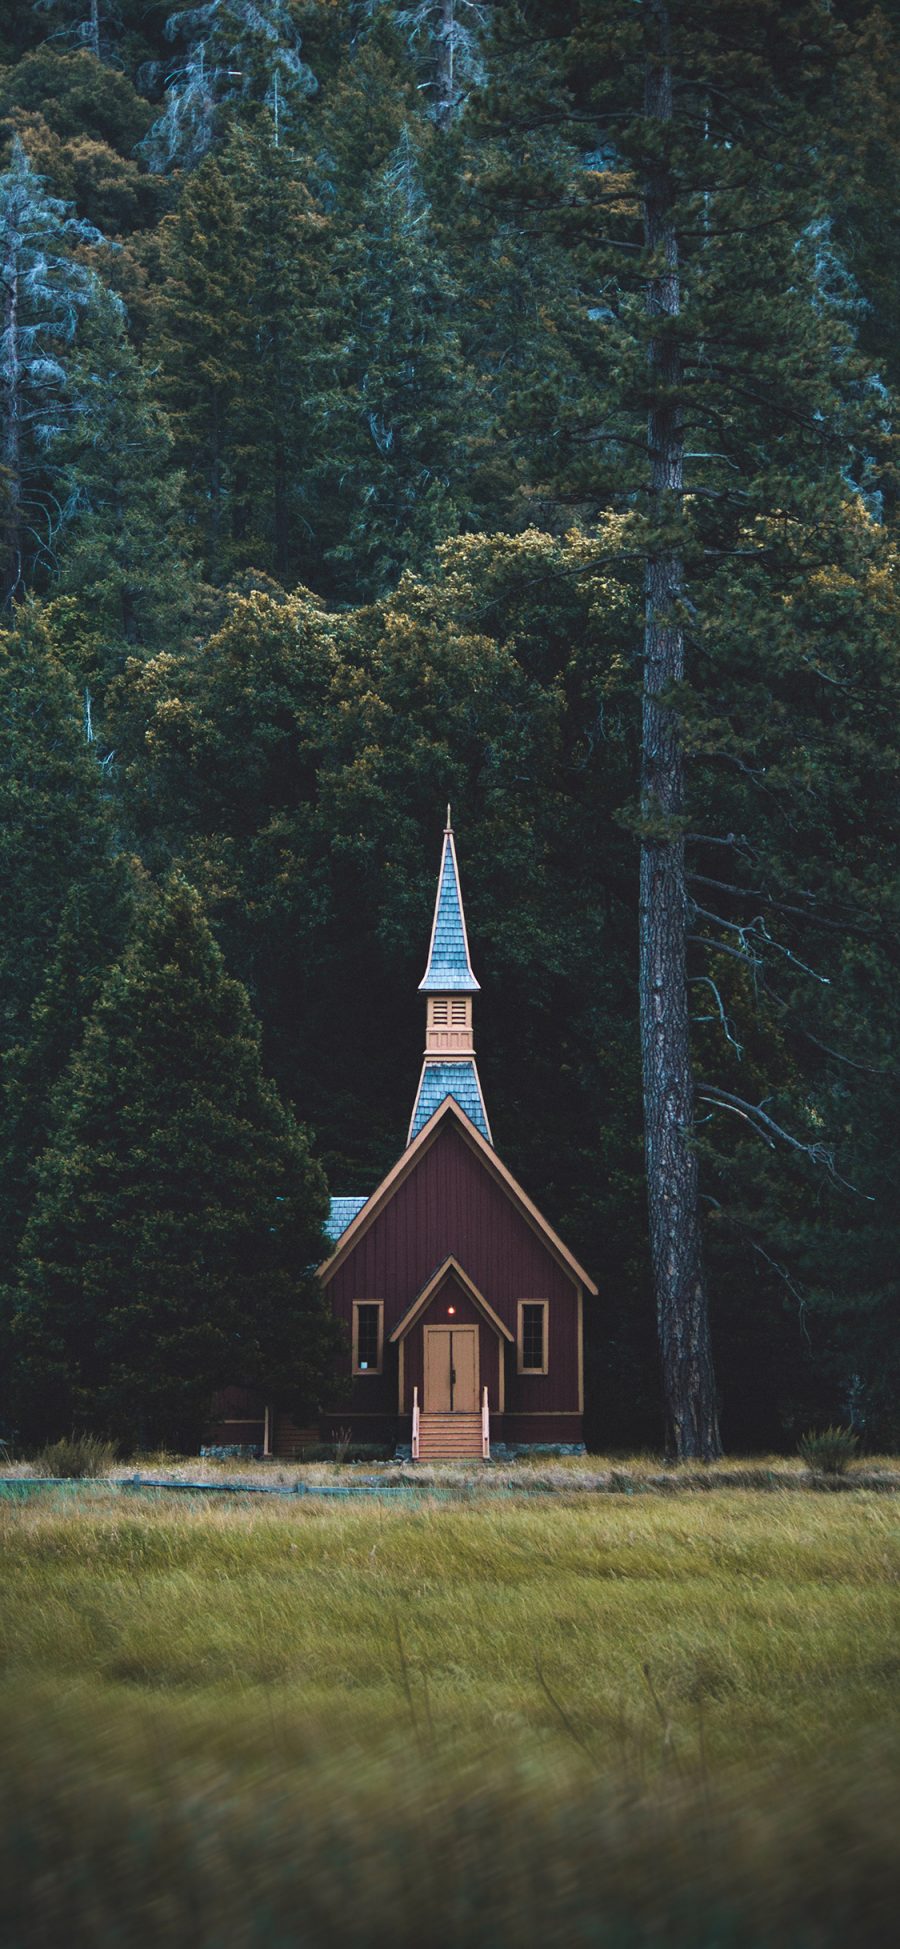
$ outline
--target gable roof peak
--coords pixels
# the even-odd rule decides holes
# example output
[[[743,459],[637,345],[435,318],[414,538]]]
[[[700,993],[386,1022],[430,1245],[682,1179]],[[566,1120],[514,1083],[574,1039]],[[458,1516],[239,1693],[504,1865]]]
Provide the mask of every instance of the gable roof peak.
[[[333,1254],[319,1265],[318,1276],[327,1284],[403,1182],[436,1140],[440,1131],[448,1124],[482,1161],[492,1177],[505,1191],[538,1236],[543,1238],[554,1256],[576,1283],[592,1295],[598,1295],[595,1283],[534,1204],[492,1147],[452,1096],[447,1095],[351,1221],[337,1243]]]
[[[419,991],[425,993],[478,993],[480,988],[472,970],[461,893],[454,835],[450,819],[451,809],[448,805],[426,974],[419,985]]]

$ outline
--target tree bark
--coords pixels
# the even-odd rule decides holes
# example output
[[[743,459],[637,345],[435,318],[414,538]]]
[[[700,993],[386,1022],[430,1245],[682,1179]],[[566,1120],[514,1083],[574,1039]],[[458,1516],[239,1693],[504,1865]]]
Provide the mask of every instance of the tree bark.
[[[436,40],[436,54],[437,106],[435,119],[439,127],[446,128],[452,124],[455,106],[455,83],[454,68],[455,0],[442,0],[441,13],[441,29]]]
[[[290,389],[285,382],[277,298],[273,303],[270,330],[271,368],[271,396],[275,406],[275,422],[272,459],[273,558],[275,575],[284,582],[288,578],[290,557],[289,480],[288,452],[284,429],[289,420],[290,402]],[[274,288],[278,290],[278,279],[273,279]]]
[[[709,1459],[721,1454],[700,1225],[697,1160],[693,1145],[694,1100],[686,963],[686,896],[683,831],[684,769],[679,718],[670,696],[684,675],[684,637],[680,616],[685,574],[681,556],[661,540],[651,548],[646,564],[641,776],[642,836],[640,872],[640,1012],[649,1226],[668,1445],[677,1456]],[[666,513],[680,507],[684,481],[684,438],[680,401],[681,357],[675,321],[680,312],[680,282],[673,185],[664,130],[674,114],[666,0],[648,0],[647,11],[655,43],[647,58],[644,112],[654,139],[643,191],[645,241],[652,260],[646,303],[650,322],[648,440],[651,517],[657,537],[662,535]]]
[[[287,451],[283,434],[280,430],[275,436],[273,462],[273,514],[274,570],[276,577],[284,581],[288,578],[290,570],[290,530],[288,514],[288,491],[289,481]]]
[[[3,530],[4,578],[3,601],[5,607],[14,601],[22,587],[22,492],[20,447],[21,425],[21,376],[18,309],[19,289],[19,269],[15,241],[15,222],[11,216],[2,274],[4,309],[4,354],[2,367],[3,399],[2,403],[3,421],[2,437],[3,479],[0,488],[5,504],[2,521]]]

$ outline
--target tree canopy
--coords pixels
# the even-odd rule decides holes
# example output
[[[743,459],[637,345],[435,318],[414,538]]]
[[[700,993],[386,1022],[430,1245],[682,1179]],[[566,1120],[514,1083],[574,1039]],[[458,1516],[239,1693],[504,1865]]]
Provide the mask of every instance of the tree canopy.
[[[252,1112],[244,1234],[221,1229],[209,1263],[236,1268],[219,1338],[185,1269],[184,1321],[197,1316],[197,1374],[234,1352],[245,1254],[267,1211],[263,1157],[307,1187],[309,1259],[323,1191],[295,1109],[336,1192],[368,1191],[403,1143],[421,1040],[416,997],[444,805],[453,800],[482,991],[479,1055],[499,1147],[603,1287],[587,1353],[590,1438],[699,1448],[789,1446],[810,1422],[849,1420],[872,1443],[900,1434],[895,1149],[898,699],[896,129],[897,11],[865,0],[514,0],[220,0],[188,10],[45,0],[17,11],[0,44],[0,245],[2,249],[3,881],[11,922],[1,943],[6,1321],[17,1315],[9,1390],[57,1359],[57,1419],[93,1400],[111,1428],[134,1413],[125,1318],[111,1333],[105,1370],[83,1380],[64,1325],[89,1288],[111,1305],[114,1268],[91,1257],[99,1209],[115,1218],[102,1104],[133,1102],[158,1137],[181,1085],[139,1025],[137,999],[162,1010],[167,936],[186,983],[179,1033],[199,1079],[204,1034],[235,1038]],[[149,1248],[135,1348],[160,1335],[158,1412],[174,1369]],[[142,1237],[166,1228],[166,1157],[151,1144]],[[275,1353],[267,1300],[246,1300],[260,1374]],[[324,1346],[301,1279],[287,1310],[308,1329],[312,1377]],[[357,1008],[362,985],[379,1011],[376,1047]],[[186,1384],[174,1420],[187,1428],[199,1398]],[[212,1185],[219,1141],[196,1131]]]
[[[26,1434],[85,1424],[143,1446],[197,1444],[212,1392],[240,1377],[303,1416],[329,1403],[330,1357],[340,1342],[313,1273],[324,1252],[325,1185],[303,1133],[261,1069],[258,1031],[242,986],[226,974],[196,894],[181,877],[172,874],[159,892],[138,898],[130,937],[88,1017],[83,1039],[54,1093],[52,1126],[40,1166],[35,1200],[25,1227],[12,1302],[13,1407]]]

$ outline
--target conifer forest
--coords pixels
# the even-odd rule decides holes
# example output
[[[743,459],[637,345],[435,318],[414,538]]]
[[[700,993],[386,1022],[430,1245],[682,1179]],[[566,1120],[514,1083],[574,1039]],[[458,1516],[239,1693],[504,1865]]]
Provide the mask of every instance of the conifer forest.
[[[498,1150],[600,1286],[586,1321],[585,1407],[590,1441],[690,1457],[794,1449],[806,1429],[840,1423],[872,1451],[900,1444],[900,1198],[897,1180],[900,754],[900,158],[897,0],[199,0],[5,0],[0,9],[0,1433],[33,1443],[85,1428],[129,1446],[194,1445],[210,1391],[241,1376],[307,1417],[320,1406],[337,1334],[314,1279],[328,1194],[370,1193],[402,1149],[422,1053],[421,981],[446,804],[452,803],[479,996],[478,1057]]]

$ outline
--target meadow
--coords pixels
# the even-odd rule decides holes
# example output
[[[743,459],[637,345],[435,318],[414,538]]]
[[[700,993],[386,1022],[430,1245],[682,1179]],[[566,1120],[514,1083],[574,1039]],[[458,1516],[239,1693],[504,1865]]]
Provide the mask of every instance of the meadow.
[[[471,1494],[467,1499],[436,1487],[380,1500],[136,1498],[105,1483],[0,1503],[0,1702],[5,1754],[0,1787],[1,1939],[6,1946],[163,1944],[194,1949],[431,1943],[481,1949],[556,1943],[623,1949],[662,1943],[677,1949],[819,1949],[892,1940],[900,1890],[896,1821],[900,1776],[900,1508],[896,1496],[861,1486],[839,1495],[709,1487],[702,1495]]]

